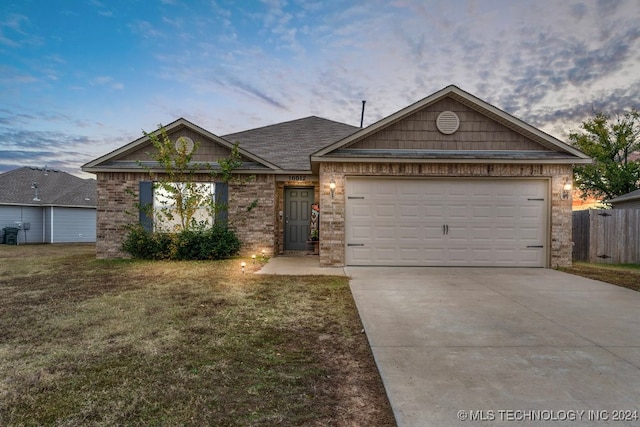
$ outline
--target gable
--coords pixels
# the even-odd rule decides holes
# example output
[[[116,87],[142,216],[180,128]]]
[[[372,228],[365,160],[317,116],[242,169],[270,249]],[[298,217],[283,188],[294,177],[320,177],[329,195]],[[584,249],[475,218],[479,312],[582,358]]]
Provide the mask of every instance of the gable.
[[[141,171],[147,168],[160,173],[165,169],[148,154],[156,150],[149,137],[146,135],[116,150],[90,162],[82,166],[82,171],[95,173],[100,172],[118,172]],[[192,163],[207,163],[215,167],[220,159],[228,157],[233,147],[232,143],[193,124],[184,119],[179,119],[164,128],[169,139],[174,142],[181,137],[188,137],[195,143],[199,143],[199,147],[192,157]],[[238,150],[243,164],[235,171],[239,173],[252,173],[267,172],[281,169],[279,167],[238,146]],[[156,136],[160,134],[160,128],[151,134]],[[208,168],[202,166],[202,172],[208,172]]]
[[[469,107],[449,97],[447,97],[437,102],[411,114],[405,118],[363,139],[345,147],[349,149],[416,150],[451,150],[460,151],[493,150],[501,151],[512,150],[537,150],[548,151],[548,148],[483,115]],[[437,129],[436,121],[440,113],[451,110],[459,117],[459,129],[451,134],[444,134]]]
[[[228,157],[231,152],[229,148],[221,145],[212,139],[204,136],[186,127],[183,127],[172,132],[167,135],[171,141],[175,142],[181,137],[188,137],[195,143],[199,143],[199,147],[193,154],[192,159],[197,162],[216,162],[222,158]],[[149,154],[158,152],[149,139],[147,142],[136,149],[114,160],[125,161],[153,161],[153,159]],[[244,158],[245,161],[249,159]]]
[[[588,156],[578,150],[460,89],[455,86],[449,86],[313,154],[311,162],[346,162],[350,161],[371,162],[383,161],[412,162],[421,161],[452,163],[501,162],[575,164],[592,162]],[[445,112],[453,118],[450,123],[459,123],[450,129],[439,130],[437,125],[440,114]]]

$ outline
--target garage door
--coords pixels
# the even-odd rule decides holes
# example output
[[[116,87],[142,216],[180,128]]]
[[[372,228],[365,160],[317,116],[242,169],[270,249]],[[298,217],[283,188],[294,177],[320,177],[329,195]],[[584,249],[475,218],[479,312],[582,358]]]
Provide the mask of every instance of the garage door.
[[[547,241],[548,193],[546,180],[428,179],[398,179],[348,178],[346,184],[346,217],[345,229],[347,265],[416,266],[502,266],[545,267],[548,247]]]

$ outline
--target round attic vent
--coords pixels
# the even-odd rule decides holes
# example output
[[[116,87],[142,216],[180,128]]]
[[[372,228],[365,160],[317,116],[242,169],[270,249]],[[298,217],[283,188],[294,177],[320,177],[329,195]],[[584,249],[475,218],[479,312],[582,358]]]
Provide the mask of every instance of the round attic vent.
[[[437,127],[440,132],[447,135],[452,134],[458,130],[460,122],[459,118],[457,114],[451,111],[444,111],[438,115],[436,122]]]
[[[192,139],[188,137],[184,136],[180,136],[175,142],[175,147],[177,151],[181,151],[184,146],[184,149],[187,154],[192,152],[190,151],[192,151],[194,147],[194,143]]]

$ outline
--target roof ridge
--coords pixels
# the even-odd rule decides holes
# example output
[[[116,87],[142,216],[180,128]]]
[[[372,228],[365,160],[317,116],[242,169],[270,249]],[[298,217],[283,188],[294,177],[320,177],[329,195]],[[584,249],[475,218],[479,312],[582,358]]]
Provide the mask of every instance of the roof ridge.
[[[296,122],[300,122],[304,120],[313,119],[317,119],[338,124],[352,127],[358,130],[358,127],[345,123],[330,119],[325,118],[315,115],[312,115],[304,117],[290,120],[282,122],[273,123],[271,124],[243,130],[223,135],[221,137],[226,139],[227,136],[238,134],[246,132],[251,132],[255,131],[269,128],[274,127],[278,127]]]

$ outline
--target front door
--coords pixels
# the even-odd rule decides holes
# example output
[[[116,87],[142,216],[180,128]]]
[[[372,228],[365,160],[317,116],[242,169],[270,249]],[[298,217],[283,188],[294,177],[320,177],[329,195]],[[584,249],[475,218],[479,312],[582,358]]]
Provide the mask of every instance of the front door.
[[[306,241],[309,240],[309,233],[311,206],[314,200],[314,188],[304,188],[292,187],[290,188],[285,188],[285,210],[284,214],[285,224],[285,250],[296,250],[301,251],[306,250]]]

